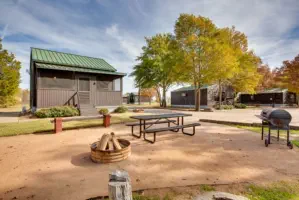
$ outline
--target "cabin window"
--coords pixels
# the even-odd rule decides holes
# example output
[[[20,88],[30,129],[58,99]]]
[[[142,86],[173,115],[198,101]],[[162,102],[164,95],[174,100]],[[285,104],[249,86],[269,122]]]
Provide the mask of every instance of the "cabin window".
[[[115,79],[114,82],[114,91],[121,91],[121,79],[119,78],[117,79]]]
[[[97,78],[97,90],[100,91],[112,91],[113,87],[113,83],[111,79],[110,81],[109,78],[101,76]]]
[[[74,89],[75,81],[73,77],[73,73],[71,72],[66,71],[46,70],[40,70],[39,87],[43,89]]]

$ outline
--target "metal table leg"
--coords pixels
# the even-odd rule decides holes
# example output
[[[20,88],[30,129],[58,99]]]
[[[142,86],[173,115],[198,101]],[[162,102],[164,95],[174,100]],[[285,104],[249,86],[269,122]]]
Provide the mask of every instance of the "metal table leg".
[[[261,140],[265,139],[264,138],[264,122],[262,122],[262,131]]]
[[[139,122],[139,135],[134,134],[133,131],[134,130],[132,126],[132,136],[139,138],[141,138],[142,134],[142,124],[140,119]]]
[[[268,142],[270,145],[271,141],[270,143],[271,138],[270,140],[271,136],[271,129],[269,125],[268,127]]]

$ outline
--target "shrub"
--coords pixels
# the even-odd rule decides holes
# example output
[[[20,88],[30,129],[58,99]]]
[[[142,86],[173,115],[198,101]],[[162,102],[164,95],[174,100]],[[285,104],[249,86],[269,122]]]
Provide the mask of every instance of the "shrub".
[[[70,106],[58,106],[54,107],[41,109],[36,112],[35,111],[35,116],[39,118],[43,118],[60,117],[65,117],[78,116],[79,114],[79,110],[77,108]]]
[[[116,113],[124,113],[128,111],[128,108],[124,106],[120,106],[118,107],[113,111]]]
[[[109,113],[109,110],[106,108],[101,108],[99,111],[100,114],[104,115]]]
[[[246,105],[241,103],[238,103],[234,105],[234,107],[240,109],[244,109],[248,107]]]
[[[230,110],[234,108],[232,105],[221,105],[221,109],[228,110]],[[215,109],[219,110],[219,105],[217,105],[216,104]]]
[[[135,102],[135,97],[134,93],[130,93],[129,98],[129,102],[130,104],[134,104]]]

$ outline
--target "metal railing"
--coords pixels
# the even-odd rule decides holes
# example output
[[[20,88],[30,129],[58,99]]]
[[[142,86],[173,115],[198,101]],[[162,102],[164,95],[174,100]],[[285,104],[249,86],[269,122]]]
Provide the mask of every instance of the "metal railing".
[[[78,108],[80,112],[80,102],[78,92],[75,92],[66,102],[64,105],[66,105],[70,106],[71,105]],[[76,105],[75,97],[76,95],[78,103]]]

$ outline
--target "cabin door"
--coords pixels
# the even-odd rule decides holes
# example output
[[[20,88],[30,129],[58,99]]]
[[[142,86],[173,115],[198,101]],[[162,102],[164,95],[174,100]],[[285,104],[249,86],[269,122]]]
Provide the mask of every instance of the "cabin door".
[[[91,91],[90,84],[90,78],[88,77],[78,77],[78,92],[80,104],[90,104],[90,89]]]
[[[208,89],[201,89],[200,92],[200,105],[203,106],[207,106],[208,104]]]

